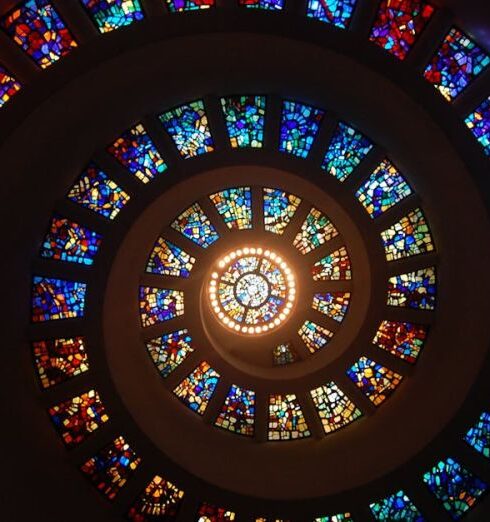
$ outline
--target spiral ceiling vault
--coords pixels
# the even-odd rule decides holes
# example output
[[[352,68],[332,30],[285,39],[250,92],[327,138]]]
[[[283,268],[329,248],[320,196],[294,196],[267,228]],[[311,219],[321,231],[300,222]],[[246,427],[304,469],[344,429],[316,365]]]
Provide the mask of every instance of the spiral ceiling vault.
[[[316,522],[485,520],[490,512],[490,392],[487,376],[490,241],[488,163],[490,152],[490,56],[482,28],[465,27],[443,3],[412,0],[25,0],[0,6],[0,104],[5,250],[4,430],[8,433],[5,520],[71,520]]]

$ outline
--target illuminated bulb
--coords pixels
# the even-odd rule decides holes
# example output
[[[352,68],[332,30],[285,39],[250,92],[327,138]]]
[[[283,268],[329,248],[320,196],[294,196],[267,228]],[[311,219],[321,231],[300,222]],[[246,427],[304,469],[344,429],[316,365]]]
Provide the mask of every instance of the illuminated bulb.
[[[225,264],[228,264],[230,262],[230,258],[229,256],[225,256],[224,260]]]
[[[251,248],[250,250],[250,254],[254,255],[256,254],[256,250],[255,248]]]
[[[233,329],[234,328],[236,323],[234,321],[230,321],[228,325],[229,327]]]
[[[274,320],[274,324],[277,325],[279,325],[281,322],[280,318],[275,318]]]
[[[269,255],[269,256],[271,260],[275,260],[276,258],[276,254],[272,252]]]
[[[219,263],[219,267],[222,268],[224,268],[225,264],[225,263],[222,259]]]
[[[223,320],[223,322],[227,325],[229,324],[230,320],[226,315]]]
[[[242,249],[241,251],[240,249],[236,251],[237,256],[239,257],[243,255]]]
[[[266,257],[270,257],[271,252],[268,250],[267,249],[264,253],[265,258]]]
[[[283,313],[280,313],[279,316],[279,321],[283,321],[286,317],[287,316]]]
[[[235,324],[235,328],[234,326],[235,331],[238,331],[236,332],[240,331],[240,326],[239,324]]]
[[[250,253],[250,249],[247,247],[246,246],[243,250],[244,254],[247,255]]]
[[[215,309],[215,311],[217,307],[219,311],[218,302],[215,298],[213,301],[212,299],[212,305]]]
[[[257,254],[260,255],[262,255],[263,251],[262,248],[258,248],[257,250]]]
[[[232,252],[230,255],[230,257],[231,259],[235,259],[237,255],[235,252]]]
[[[259,326],[260,327],[255,327],[255,333],[260,333],[262,332],[262,328]]]
[[[218,312],[218,316],[221,320],[222,319],[226,316],[225,315],[221,310],[220,312],[218,308],[217,314]]]
[[[281,262],[281,267],[286,273],[287,274],[291,271],[288,268],[286,263],[285,262]],[[277,260],[278,262],[280,261],[278,260]]]

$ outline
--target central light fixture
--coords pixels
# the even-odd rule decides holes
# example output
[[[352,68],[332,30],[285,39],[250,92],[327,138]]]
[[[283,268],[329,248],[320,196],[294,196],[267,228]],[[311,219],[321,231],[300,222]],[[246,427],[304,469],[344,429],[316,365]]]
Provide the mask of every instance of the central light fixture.
[[[218,261],[209,281],[208,294],[211,306],[219,321],[228,328],[240,333],[252,335],[264,333],[278,327],[289,315],[293,306],[296,295],[295,279],[291,270],[283,259],[275,253],[267,249],[251,247],[247,247],[233,251]]]

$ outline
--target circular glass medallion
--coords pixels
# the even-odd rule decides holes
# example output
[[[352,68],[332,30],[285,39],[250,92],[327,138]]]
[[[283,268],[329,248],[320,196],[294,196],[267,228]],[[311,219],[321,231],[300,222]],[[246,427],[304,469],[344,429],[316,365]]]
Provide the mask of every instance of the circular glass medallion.
[[[217,262],[217,269],[211,276],[209,284],[209,297],[211,306],[220,322],[229,328],[237,332],[249,334],[258,334],[266,332],[280,325],[288,316],[292,308],[296,295],[294,275],[286,262],[273,252],[259,248],[245,248],[232,252]]]

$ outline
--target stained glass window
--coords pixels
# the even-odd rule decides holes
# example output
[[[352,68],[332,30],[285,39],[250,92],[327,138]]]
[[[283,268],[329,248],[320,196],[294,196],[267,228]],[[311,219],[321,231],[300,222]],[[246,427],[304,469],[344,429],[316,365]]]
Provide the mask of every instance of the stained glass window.
[[[68,53],[78,45],[56,10],[48,0],[27,0],[1,19],[0,24],[9,36],[42,68],[46,68]]]
[[[265,230],[277,234],[282,234],[294,215],[301,202],[301,198],[292,194],[287,193],[279,189],[267,188],[263,188],[263,202],[264,224]]]
[[[433,251],[434,247],[429,227],[421,209],[417,208],[401,218],[401,219],[387,229],[381,232],[381,236],[387,260],[390,261]]]
[[[65,218],[57,216],[52,218],[49,230],[43,242],[40,253],[41,257],[87,265],[92,265],[96,254],[101,243],[101,235],[79,224]]]
[[[235,513],[225,508],[220,507],[206,503],[203,503],[200,507],[198,513],[198,517],[197,522],[226,522],[235,520]]]
[[[373,340],[374,344],[399,358],[414,364],[424,344],[427,334],[427,328],[426,326],[405,322],[384,320],[380,325]]]
[[[334,237],[338,235],[338,232],[327,216],[315,208],[312,207],[304,222],[293,243],[296,248],[304,255],[317,248]]]
[[[48,410],[54,424],[67,446],[72,447],[77,445],[84,441],[90,434],[96,430],[109,419],[98,393],[93,389],[60,403],[52,407]]]
[[[59,279],[34,276],[33,280],[32,299],[32,321],[36,322],[74,318],[80,317],[84,315],[85,297],[87,286],[85,283],[63,280]]]
[[[203,101],[197,100],[170,110],[160,115],[160,119],[164,127],[173,140],[179,152],[184,159],[188,159],[214,150],[214,146]]]
[[[313,280],[350,280],[352,276],[352,273],[350,261],[347,251],[345,247],[341,247],[341,248],[324,257],[313,265],[312,270]]]
[[[484,494],[488,487],[487,484],[480,479],[469,470],[450,457],[440,461],[429,471],[424,474],[423,479],[425,483],[433,494],[442,502],[445,509],[449,512],[453,519],[458,519],[471,509],[480,497]]]
[[[170,12],[180,12],[197,10],[202,9],[207,9],[215,5],[215,0],[166,0]]]
[[[294,394],[274,394],[269,396],[269,424],[268,439],[272,441],[287,440],[303,438],[310,436],[310,432],[305,419],[299,402]]]
[[[406,494],[401,490],[375,503],[370,503],[370,508],[373,515],[377,521],[392,521],[415,522],[424,522],[424,519],[417,508]]]
[[[153,142],[142,125],[138,124],[125,132],[108,148],[108,152],[111,154],[138,179],[144,183],[147,183],[166,170],[167,166]]]
[[[169,241],[159,237],[150,255],[146,268],[146,272],[162,275],[188,278],[196,260],[182,249]]]
[[[490,458],[490,413],[482,412],[477,423],[470,428],[466,434],[464,440],[477,451],[487,458]]]
[[[166,334],[158,338],[150,340],[146,344],[150,356],[161,375],[166,377],[182,363],[194,349],[192,346],[192,339],[187,329],[181,330]]]
[[[337,27],[343,29],[347,28],[351,19],[357,0],[308,0],[307,9],[306,13],[308,17],[314,18],[327,23],[332,24]]]
[[[101,33],[106,33],[119,28],[132,24],[133,22],[143,20],[144,14],[139,0],[82,0],[83,4],[91,16],[94,22]]]
[[[221,98],[221,104],[225,119],[231,146],[234,148],[248,147],[257,148],[263,147],[266,99],[265,96],[235,96],[233,97]],[[255,0],[253,4],[246,4],[251,7],[256,5]]]
[[[244,6],[250,8],[256,8],[268,10],[282,10],[284,6],[284,0],[239,0],[239,3]]]
[[[139,291],[140,307],[140,314],[142,323],[144,327],[148,327],[157,323],[169,320],[178,316],[183,315],[184,311],[184,295],[182,291],[157,288],[153,287],[141,286]]]
[[[226,224],[230,229],[252,229],[252,204],[251,191],[250,187],[238,187],[224,190],[216,193],[209,196],[214,205]]]
[[[371,30],[370,39],[372,41],[401,60],[405,59],[408,53],[427,24],[434,12],[434,8],[422,0],[382,0],[375,21]]]
[[[317,135],[324,115],[324,111],[295,101],[284,101],[282,111],[279,151],[286,152],[302,158],[306,158]]]
[[[482,102],[464,121],[482,147],[486,155],[490,157],[490,97]]]
[[[315,407],[320,417],[325,433],[330,433],[339,429],[349,424],[360,417],[362,413],[356,406],[338,387],[334,382],[330,382],[324,385],[310,391]]]
[[[365,208],[371,218],[377,217],[386,211],[400,201],[411,194],[412,190],[404,178],[393,164],[388,160],[384,160],[375,170],[364,184],[359,189],[356,193],[356,197]]]
[[[105,447],[92,457],[85,462],[81,467],[82,472],[86,474],[98,490],[109,498],[108,499],[113,500],[121,489],[132,475],[142,460],[140,459],[121,435],[110,444]]]
[[[350,378],[371,401],[377,406],[381,404],[386,399],[391,395],[402,380],[402,376],[366,357],[362,356],[346,373]]]
[[[115,182],[108,178],[106,174],[93,164],[90,164],[70,190],[68,194],[69,199],[111,220],[115,218],[122,208],[126,205],[130,198],[128,194],[121,189]]]
[[[427,66],[424,73],[425,79],[432,83],[448,101],[452,100],[462,92],[469,84],[474,79],[487,67],[490,62],[490,57],[468,37],[458,29],[453,27],[446,36],[442,44]]]
[[[242,435],[253,436],[254,432],[255,400],[255,391],[244,389],[236,385],[231,385],[227,396],[215,423],[217,426]]]
[[[273,349],[273,364],[277,366],[278,365],[283,365],[292,363],[297,360],[297,355],[291,344],[292,343],[284,343],[277,346]]]
[[[162,522],[167,521],[173,521],[177,516],[185,493],[174,485],[174,484],[158,475],[156,475],[151,481],[129,510],[128,517],[132,522],[148,522],[158,520]]]
[[[21,89],[21,85],[4,67],[0,66],[0,108],[13,97]]]
[[[387,304],[392,306],[405,307],[427,310],[434,310],[436,298],[436,274],[435,267],[430,267],[399,275],[389,278]]]
[[[331,516],[327,516],[316,518],[314,522],[353,522],[353,520],[349,512],[344,514],[339,514]]]
[[[88,371],[89,365],[83,337],[75,337],[73,338],[62,338],[47,340],[36,341],[32,343],[33,353],[35,363],[39,376],[42,387],[47,388],[60,383]]]
[[[176,230],[195,243],[204,248],[208,247],[218,239],[219,235],[209,219],[204,213],[202,209],[197,202],[178,216],[171,226]]]
[[[203,415],[214,392],[220,378],[220,374],[213,369],[207,362],[203,361],[194,371],[175,388],[174,392],[181,401],[193,411],[201,415]]]
[[[350,300],[350,292],[331,292],[327,293],[316,293],[313,298],[312,308],[326,315],[339,322],[343,320],[348,308]]]
[[[343,122],[339,122],[330,143],[322,164],[322,168],[327,172],[342,182],[346,180],[371,150],[373,146],[372,142],[361,133]]]
[[[298,331],[299,335],[311,353],[314,353],[327,345],[330,339],[333,335],[333,333],[327,329],[311,321],[306,320]]]

